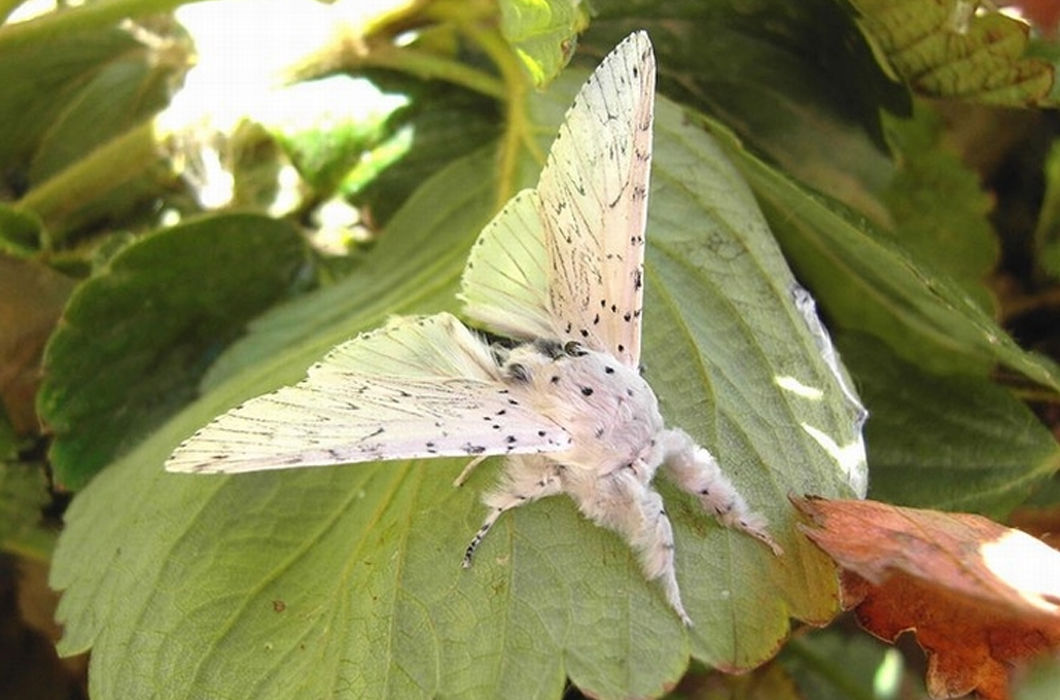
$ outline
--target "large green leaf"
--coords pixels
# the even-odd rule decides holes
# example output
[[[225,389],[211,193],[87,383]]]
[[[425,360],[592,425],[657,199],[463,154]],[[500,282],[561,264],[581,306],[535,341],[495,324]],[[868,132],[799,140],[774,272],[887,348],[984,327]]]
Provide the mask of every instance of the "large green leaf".
[[[64,653],[93,648],[91,682],[94,696],[415,697],[454,695],[478,697],[558,697],[566,676],[594,696],[621,697],[658,694],[681,674],[690,654],[727,669],[748,668],[773,655],[793,617],[823,623],[836,609],[835,577],[828,560],[796,534],[788,493],[852,496],[847,476],[826,449],[857,444],[851,412],[803,319],[791,304],[792,279],[746,187],[713,142],[664,99],[658,106],[647,263],[644,364],[667,418],[711,448],[787,550],[779,560],[752,539],[721,528],[689,498],[661,486],[676,530],[678,576],[695,628],[684,630],[655,585],[645,581],[630,550],[619,538],[584,521],[567,498],[551,498],[505,516],[482,546],[470,572],[458,567],[464,546],[484,515],[477,496],[496,477],[496,459],[477,471],[462,490],[449,485],[464,464],[453,460],[400,462],[219,477],[163,474],[160,463],[180,439],[227,406],[296,378],[329,346],[389,314],[455,309],[452,295],[470,244],[495,205],[493,152],[482,152],[455,162],[411,196],[357,276],[287,308],[287,342],[265,337],[263,347],[284,349],[255,355],[246,343],[237,352],[241,358],[207,394],[95,480],[73,503],[53,566],[53,585],[66,591],[58,615],[65,625]],[[551,133],[580,80],[565,76],[547,98],[534,98]],[[267,328],[282,335],[286,325],[274,321]]]
[[[862,217],[837,202],[808,190],[748,152],[724,126],[712,122],[712,131],[721,138],[742,174],[747,178],[786,255],[802,279],[812,288],[838,327],[868,332],[884,340],[897,354],[932,372],[986,375],[996,364],[1004,365],[1049,388],[1060,391],[1060,372],[1051,360],[1022,349],[950,276],[914,259]]]
[[[1026,405],[985,377],[935,376],[897,358],[876,340],[864,335],[841,336],[843,356],[856,377],[872,414],[865,430],[871,467],[870,497],[890,503],[955,511],[975,511],[1001,519],[1033,489],[1060,469],[1060,448],[1050,432]]]
[[[288,223],[250,214],[228,214],[199,218],[136,241],[117,254],[101,272],[79,286],[68,303],[59,326],[50,339],[44,359],[44,380],[37,398],[39,416],[55,435],[49,455],[57,482],[75,490],[120,452],[191,397],[191,385],[202,373],[210,359],[241,325],[289,291],[304,258],[305,248],[297,230]]]

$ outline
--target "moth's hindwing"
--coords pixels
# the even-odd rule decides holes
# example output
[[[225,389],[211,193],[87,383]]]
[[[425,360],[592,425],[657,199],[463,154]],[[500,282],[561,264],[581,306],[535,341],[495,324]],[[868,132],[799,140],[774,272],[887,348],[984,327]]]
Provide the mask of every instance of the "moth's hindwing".
[[[497,333],[519,339],[530,339],[554,336],[554,332],[548,297],[548,256],[545,248],[543,223],[540,214],[540,200],[535,190],[524,190],[516,195],[483,230],[472,249],[463,274],[461,299],[465,302],[465,314]]]
[[[580,341],[592,349],[608,352],[629,366],[638,365],[640,350],[644,244],[650,164],[656,62],[646,33],[636,32],[619,44],[603,61],[577,95],[554,142],[536,189],[519,193],[484,230],[473,249],[464,273],[462,294],[468,315],[496,332],[519,338],[547,337]]]

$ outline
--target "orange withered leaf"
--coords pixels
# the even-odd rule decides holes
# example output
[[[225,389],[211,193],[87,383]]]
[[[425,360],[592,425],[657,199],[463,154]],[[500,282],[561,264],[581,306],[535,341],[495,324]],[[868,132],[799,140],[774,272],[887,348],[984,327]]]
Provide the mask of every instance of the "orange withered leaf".
[[[1060,554],[1035,538],[980,516],[899,507],[872,501],[797,499],[794,504],[814,522],[805,533],[841,566],[844,607],[853,608],[864,629],[891,643],[904,631],[912,631],[929,658],[926,686],[933,697],[948,698],[975,692],[988,699],[1005,699],[1011,674],[1016,665],[1037,655],[1060,651]]]

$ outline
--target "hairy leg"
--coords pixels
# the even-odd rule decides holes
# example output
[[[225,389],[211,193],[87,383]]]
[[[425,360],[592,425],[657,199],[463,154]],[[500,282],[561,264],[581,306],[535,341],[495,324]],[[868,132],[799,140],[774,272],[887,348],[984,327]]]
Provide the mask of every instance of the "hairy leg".
[[[581,511],[594,522],[622,534],[638,556],[644,574],[649,580],[660,579],[667,601],[687,626],[693,625],[682,604],[675,574],[673,532],[660,495],[648,484],[642,483],[633,469],[623,468],[601,476],[587,475],[577,480],[565,478],[565,488],[577,502]]]
[[[474,552],[485,536],[503,513],[511,509],[544,497],[557,494],[562,491],[562,483],[560,477],[564,467],[543,456],[537,455],[516,455],[508,458],[505,464],[504,473],[499,484],[483,495],[482,501],[489,509],[486,518],[466,549],[462,564],[464,568],[470,567]]]
[[[698,497],[703,507],[726,526],[743,531],[769,546],[776,555],[782,554],[782,550],[767,532],[767,521],[759,514],[753,512],[720,468],[713,456],[705,449],[697,444],[681,429],[672,429],[664,432],[659,439],[663,448],[664,468],[669,476],[680,488]]]

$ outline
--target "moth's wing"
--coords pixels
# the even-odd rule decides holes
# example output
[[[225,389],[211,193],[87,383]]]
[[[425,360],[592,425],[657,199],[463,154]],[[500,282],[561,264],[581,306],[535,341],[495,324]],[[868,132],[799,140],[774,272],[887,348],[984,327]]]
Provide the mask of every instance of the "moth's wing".
[[[494,332],[517,339],[552,337],[554,332],[548,297],[548,256],[545,248],[544,231],[539,209],[540,200],[535,190],[524,190],[515,195],[483,230],[472,249],[463,274],[461,297],[465,304],[465,314]]]
[[[571,438],[563,429],[513,400],[502,382],[488,346],[450,314],[400,320],[335,347],[299,384],[250,400],[215,419],[179,446],[165,464],[168,471],[225,473],[405,458],[559,451],[569,446]]]
[[[608,351],[630,366],[638,365],[640,350],[644,242],[650,169],[656,60],[646,32],[636,32],[625,39],[605,58],[579,92],[553,144],[537,189],[546,233],[549,301],[557,332],[599,350]]]

